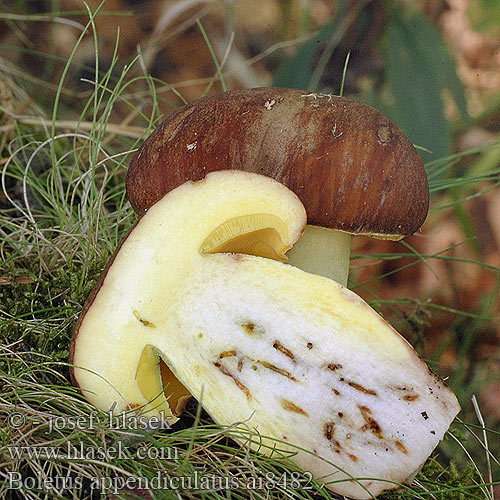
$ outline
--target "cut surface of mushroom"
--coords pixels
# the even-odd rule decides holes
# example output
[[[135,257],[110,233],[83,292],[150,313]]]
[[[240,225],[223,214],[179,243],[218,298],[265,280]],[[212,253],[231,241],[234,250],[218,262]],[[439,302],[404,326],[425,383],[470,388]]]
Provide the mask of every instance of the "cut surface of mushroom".
[[[115,409],[120,411],[130,407],[143,407],[143,411],[163,411],[165,417],[174,421],[190,393],[179,380],[166,352],[158,348],[157,340],[162,338],[172,310],[171,302],[182,288],[196,262],[205,254],[215,251],[240,251],[261,252],[264,257],[286,260],[285,253],[302,233],[306,220],[305,210],[297,196],[284,186],[263,176],[235,171],[223,171],[208,176],[206,180],[195,183],[187,183],[168,195],[140,220],[122,243],[87,303],[76,327],[72,347],[71,359],[77,365],[98,367],[102,378],[84,370],[74,369],[74,376],[85,394],[99,407],[109,409],[116,402]],[[98,344],[105,350],[95,349],[96,336],[95,332],[109,332]],[[113,355],[110,360],[109,349],[101,345],[109,341],[113,344]],[[164,204],[169,208],[167,217],[160,214]],[[91,385],[85,391],[87,382]]]
[[[234,171],[223,171],[211,173],[201,182],[187,183],[174,190],[147,211],[119,247],[78,321],[72,347],[73,376],[85,396],[99,408],[119,412],[134,408],[150,415],[162,415],[174,424],[188,394],[193,394],[218,424],[231,425],[240,420],[259,432],[268,448],[255,444],[255,448],[270,453],[277,439],[291,444],[283,447],[298,452],[292,459],[337,493],[359,499],[371,497],[404,481],[432,452],[459,410],[455,396],[427,367],[408,343],[359,297],[336,282],[278,262],[303,232],[306,219],[305,209],[295,195],[283,185],[260,175]],[[237,239],[249,237],[254,246],[256,233],[264,236],[263,245],[278,255],[276,260],[237,253],[210,254],[206,251],[231,241],[233,233]]]

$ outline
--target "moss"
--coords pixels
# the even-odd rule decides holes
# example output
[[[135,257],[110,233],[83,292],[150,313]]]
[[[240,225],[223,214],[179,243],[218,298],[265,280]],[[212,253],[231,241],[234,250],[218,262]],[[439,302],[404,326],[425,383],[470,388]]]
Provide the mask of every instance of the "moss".
[[[396,491],[387,493],[381,496],[379,500],[409,500],[425,498],[432,498],[436,500],[465,500],[482,497],[477,485],[478,477],[473,463],[468,462],[461,468],[456,461],[452,459],[446,468],[434,458],[429,458],[417,475],[416,481],[426,489],[424,496],[421,488],[417,486],[412,487],[417,493],[413,493],[410,491]]]
[[[433,495],[438,500],[457,500],[469,498],[479,493],[477,490],[468,488],[474,484],[474,479],[478,479],[476,471],[473,463],[468,462],[461,468],[456,461],[452,459],[446,468],[435,460],[432,459],[427,461],[418,476],[419,481],[429,490],[432,491],[437,490]]]
[[[5,344],[21,341],[22,351],[41,353],[55,361],[66,361],[73,325],[82,306],[99,276],[104,262],[92,262],[87,270],[73,261],[68,261],[65,266],[58,268],[53,277],[44,276],[37,278],[31,271],[23,269],[10,269],[8,275],[10,283],[0,287],[0,306],[7,313],[4,320],[0,322],[0,340]],[[17,280],[18,276],[29,277],[33,282],[28,283]],[[0,360],[0,369],[5,369]]]

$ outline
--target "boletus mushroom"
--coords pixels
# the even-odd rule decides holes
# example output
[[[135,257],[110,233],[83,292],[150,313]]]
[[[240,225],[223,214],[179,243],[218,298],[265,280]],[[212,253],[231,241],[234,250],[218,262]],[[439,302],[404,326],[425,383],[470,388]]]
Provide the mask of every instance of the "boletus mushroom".
[[[403,482],[422,465],[441,439],[460,408],[454,395],[427,367],[410,345],[362,299],[335,281],[280,262],[300,236],[306,224],[306,211],[299,197],[281,183],[262,175],[236,170],[223,170],[207,174],[200,182],[187,181],[169,192],[147,210],[118,248],[86,304],[76,326],[71,352],[74,379],[85,396],[99,408],[119,412],[134,409],[150,416],[162,415],[174,424],[186,393],[194,395],[217,423],[228,426],[240,421],[263,436],[251,445],[262,453],[273,454],[276,446],[296,453],[291,459],[338,494],[360,499],[370,498]],[[250,248],[249,254],[238,253],[242,245]]]
[[[135,211],[141,214],[171,190],[189,180],[196,181],[204,178],[207,173],[223,169],[245,170],[268,176],[285,185],[297,194],[307,211],[308,224],[302,236],[291,251],[288,262],[307,271],[331,278],[345,286],[348,276],[351,233],[398,240],[419,230],[427,215],[429,200],[427,177],[419,154],[400,130],[386,117],[371,107],[350,99],[292,89],[259,88],[227,92],[198,100],[181,108],[169,116],[142,145],[130,165],[126,179],[128,197]]]

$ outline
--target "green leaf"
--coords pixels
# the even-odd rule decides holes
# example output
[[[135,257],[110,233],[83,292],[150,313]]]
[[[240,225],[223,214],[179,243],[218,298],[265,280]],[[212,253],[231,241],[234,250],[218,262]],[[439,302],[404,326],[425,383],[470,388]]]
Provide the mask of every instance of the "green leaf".
[[[467,114],[463,87],[456,74],[454,64],[443,41],[434,26],[416,11],[405,11],[396,7],[391,10],[390,21],[387,34],[387,75],[389,88],[394,100],[394,107],[391,116],[413,143],[431,150],[432,154],[421,152],[425,161],[451,154],[451,127],[444,115],[443,94],[445,90],[452,96],[461,115],[466,118]]]
[[[472,0],[467,7],[467,14],[473,28],[475,30],[491,36],[498,36],[500,33],[500,27],[499,23],[500,15],[500,2],[497,0]]]

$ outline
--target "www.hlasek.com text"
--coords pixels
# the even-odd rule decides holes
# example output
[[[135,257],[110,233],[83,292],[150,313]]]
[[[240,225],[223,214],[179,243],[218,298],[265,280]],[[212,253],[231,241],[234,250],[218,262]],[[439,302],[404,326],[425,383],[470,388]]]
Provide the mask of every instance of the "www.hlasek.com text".
[[[7,452],[12,460],[27,458],[34,460],[44,459],[75,460],[103,460],[107,461],[114,460],[141,459],[162,460],[179,460],[179,450],[174,447],[157,447],[144,444],[136,449],[126,446],[120,441],[113,445],[104,447],[105,446],[88,447],[82,441],[78,444],[74,444],[69,441],[60,447],[38,446],[7,446]]]

